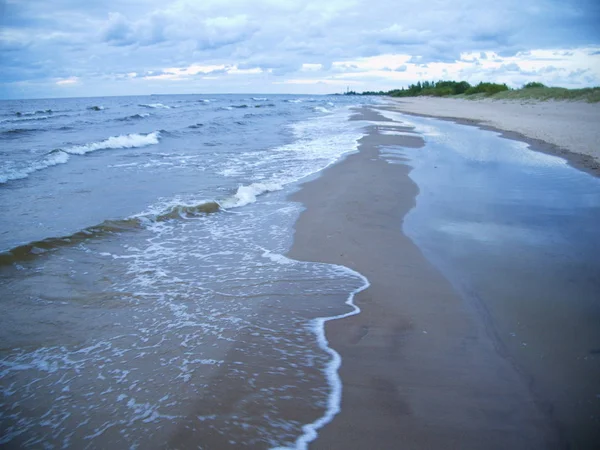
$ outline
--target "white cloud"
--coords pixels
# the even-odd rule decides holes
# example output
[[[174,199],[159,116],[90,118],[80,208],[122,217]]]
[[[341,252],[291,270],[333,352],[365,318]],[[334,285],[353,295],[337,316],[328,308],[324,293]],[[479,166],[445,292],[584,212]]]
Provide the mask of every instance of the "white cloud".
[[[79,82],[79,78],[74,76],[68,78],[59,80],[55,82],[56,85],[63,86],[76,84]]]
[[[318,71],[323,69],[323,65],[321,64],[303,63],[300,70],[303,72],[311,72]]]

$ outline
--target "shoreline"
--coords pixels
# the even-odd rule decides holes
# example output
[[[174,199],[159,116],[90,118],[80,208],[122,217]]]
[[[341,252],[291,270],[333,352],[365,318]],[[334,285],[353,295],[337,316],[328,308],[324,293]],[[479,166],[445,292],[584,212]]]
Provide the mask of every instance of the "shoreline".
[[[593,121],[600,124],[600,106],[579,102],[538,101],[494,100],[472,100],[422,97],[395,99],[378,107],[409,115],[453,122],[463,125],[475,126],[481,129],[498,133],[504,138],[527,143],[530,150],[564,158],[573,167],[596,177],[600,177],[600,134],[593,129],[593,122],[589,127],[579,129],[579,139],[576,145],[565,130],[573,125],[573,121],[577,119],[578,107]],[[569,105],[573,109],[566,112],[553,123],[557,126],[550,130],[546,128],[540,132],[536,129],[547,117],[547,115],[565,105]],[[510,114],[515,115],[514,120],[522,119],[522,122],[505,121],[498,118]],[[498,116],[488,116],[493,110]]]
[[[326,323],[325,330],[330,346],[343,357],[339,375],[343,381],[342,408],[329,425],[322,429],[311,448],[390,448],[401,445],[411,448],[561,448],[562,441],[548,412],[534,397],[526,380],[509,360],[499,353],[486,325],[477,312],[463,301],[443,275],[428,262],[420,250],[402,231],[402,219],[415,205],[418,188],[409,176],[409,165],[391,165],[379,158],[379,145],[419,146],[417,136],[386,136],[377,132],[378,125],[370,125],[366,136],[361,139],[358,151],[322,172],[319,177],[304,184],[290,199],[304,203],[305,209],[296,223],[293,245],[287,255],[293,259],[343,265],[364,275],[372,286],[356,295],[355,304],[362,309],[362,314]],[[369,108],[360,108],[354,120],[387,121],[381,115]]]

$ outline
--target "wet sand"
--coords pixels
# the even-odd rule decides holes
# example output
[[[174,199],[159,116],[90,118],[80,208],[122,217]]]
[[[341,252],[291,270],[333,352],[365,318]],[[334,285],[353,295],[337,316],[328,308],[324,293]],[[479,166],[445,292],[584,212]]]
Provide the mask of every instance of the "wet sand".
[[[499,350],[484,311],[463,300],[444,277],[426,260],[420,250],[402,232],[402,218],[414,206],[418,188],[408,176],[410,169],[407,165],[391,165],[379,158],[378,146],[392,144],[414,147],[425,144],[416,137],[380,135],[376,126],[370,126],[368,135],[361,140],[358,152],[326,170],[322,176],[306,184],[292,198],[307,207],[297,222],[294,244],[289,256],[296,259],[341,264],[358,271],[369,279],[371,287],[357,295],[356,303],[362,310],[360,315],[327,323],[326,331],[330,345],[342,355],[340,374],[343,383],[342,410],[322,431],[310,448],[379,449],[395,448],[412,449],[551,449],[564,447],[547,406],[533,395],[526,379]],[[385,120],[371,109],[362,108],[356,119]]]
[[[476,125],[482,128],[503,132],[504,137],[516,139],[529,143],[535,150],[559,156],[567,160],[572,166],[600,177],[600,103],[591,104],[582,102],[519,100],[473,100],[429,97],[411,97],[413,98],[393,99],[392,109],[407,114],[450,120],[463,124]]]

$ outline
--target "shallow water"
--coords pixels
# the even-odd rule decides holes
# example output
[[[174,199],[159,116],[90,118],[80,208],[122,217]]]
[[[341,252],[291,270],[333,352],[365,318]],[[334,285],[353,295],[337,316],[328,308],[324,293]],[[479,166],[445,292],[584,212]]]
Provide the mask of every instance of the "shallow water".
[[[596,350],[600,343],[600,198],[600,180],[573,168],[560,158],[529,150],[524,143],[503,138],[497,133],[438,120],[413,117],[383,111],[385,116],[401,121],[423,135],[426,145],[420,149],[384,148],[380,155],[391,163],[409,164],[413,168],[410,175],[419,188],[416,207],[405,218],[403,229],[425,254],[452,282],[456,289],[490,319],[503,351],[516,361],[530,378],[534,392],[552,408],[567,440],[580,448],[594,448],[600,439],[600,356]]]
[[[292,241],[293,225],[302,207],[285,199],[300,181],[356,149],[362,125],[349,122],[348,98],[274,96],[265,100],[238,96],[162,96],[156,98],[117,98],[3,102],[1,130],[7,131],[26,116],[49,125],[45,130],[4,134],[0,194],[4,213],[1,222],[0,289],[4,313],[0,321],[0,423],[0,444],[18,447],[75,447],[104,448],[111,445],[145,448],[184,447],[200,443],[207,448],[296,446],[301,449],[315,435],[308,425],[330,415],[339,399],[335,360],[322,335],[322,318],[355,312],[346,301],[367,282],[358,274],[340,266],[292,261],[284,257]],[[56,155],[64,155],[58,164],[43,164]]]

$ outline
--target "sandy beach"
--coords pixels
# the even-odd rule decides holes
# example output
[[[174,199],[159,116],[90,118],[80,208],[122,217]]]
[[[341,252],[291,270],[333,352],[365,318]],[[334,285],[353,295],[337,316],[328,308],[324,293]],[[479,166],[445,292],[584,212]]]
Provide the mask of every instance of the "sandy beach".
[[[419,189],[409,176],[412,168],[406,164],[388,164],[379,157],[379,149],[391,146],[416,149],[425,146],[425,141],[409,127],[394,126],[395,136],[381,131],[387,119],[371,108],[358,109],[355,119],[379,122],[368,127],[368,135],[361,139],[359,151],[324,172],[318,179],[308,182],[292,199],[303,203],[306,209],[297,223],[294,244],[289,255],[295,259],[341,264],[358,271],[369,279],[372,286],[357,296],[356,303],[362,310],[360,315],[327,323],[326,332],[331,345],[342,357],[341,377],[343,385],[341,412],[322,430],[311,448],[320,449],[340,448],[349,449],[380,448],[427,449],[530,449],[593,448],[593,441],[599,437],[577,418],[565,419],[573,410],[571,404],[556,414],[554,404],[538,390],[534,375],[523,368],[498,338],[493,317],[486,308],[464,299],[446,277],[425,258],[422,251],[401,229],[405,216],[414,206]],[[396,109],[422,115],[437,115],[477,121],[498,128],[509,129],[552,144],[557,151],[586,153],[589,171],[591,158],[598,151],[593,146],[596,131],[589,123],[597,112],[597,106],[575,105],[564,114],[571,114],[571,122],[562,124],[571,130],[588,130],[571,143],[550,123],[541,131],[536,129],[537,106],[518,106],[431,99],[399,101]],[[507,109],[519,110],[532,120],[517,119]],[[577,107],[590,112],[586,119],[576,115]],[[489,118],[485,111],[503,108]],[[450,102],[463,106],[461,110],[450,107]],[[437,110],[448,101],[447,109]],[[576,121],[580,128],[571,126]]]
[[[575,167],[600,176],[600,104],[596,103],[557,101],[543,101],[473,100],[427,97],[393,99],[393,109],[410,114],[449,119],[462,123],[478,125],[491,129],[504,131],[506,137],[522,140],[535,146],[537,150],[560,156],[566,159]]]

